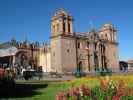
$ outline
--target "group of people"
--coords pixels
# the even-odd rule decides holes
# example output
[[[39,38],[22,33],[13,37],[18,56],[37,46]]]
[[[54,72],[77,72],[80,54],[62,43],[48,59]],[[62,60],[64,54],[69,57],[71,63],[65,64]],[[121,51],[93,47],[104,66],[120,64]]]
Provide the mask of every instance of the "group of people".
[[[31,66],[27,66],[26,68],[22,66],[18,66],[16,63],[16,65],[4,68],[1,67],[1,69],[3,69],[12,75],[13,78],[19,79],[23,79],[27,80],[33,78],[35,76],[37,76],[39,80],[42,78],[43,71],[42,73],[42,67],[40,66],[36,68],[38,69],[32,69]]]

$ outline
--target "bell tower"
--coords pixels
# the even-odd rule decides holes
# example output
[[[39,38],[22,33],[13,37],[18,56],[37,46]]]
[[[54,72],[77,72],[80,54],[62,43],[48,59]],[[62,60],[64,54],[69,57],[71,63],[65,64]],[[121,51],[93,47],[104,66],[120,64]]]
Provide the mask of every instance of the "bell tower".
[[[51,29],[52,37],[58,36],[61,35],[73,35],[73,20],[72,16],[70,16],[67,12],[62,9],[59,9],[54,15],[51,20]]]
[[[117,32],[115,28],[114,29],[113,25],[109,24],[105,24],[101,29],[99,34],[100,38],[104,44],[105,46],[105,59],[106,57],[105,61],[107,65],[107,67],[112,69],[114,71],[118,70],[119,66],[119,63],[118,58],[119,60],[118,55],[118,43],[116,37],[117,37],[116,32]]]
[[[105,24],[102,28],[100,32],[100,36],[101,38],[110,42],[114,42],[113,43],[117,42],[116,37],[116,29],[110,24]]]
[[[72,16],[62,9],[59,9],[54,15],[51,20],[51,39],[50,43],[51,49],[51,66],[53,71],[60,73],[65,73],[70,72],[70,73],[74,71],[76,68],[76,42],[73,30],[73,20]]]

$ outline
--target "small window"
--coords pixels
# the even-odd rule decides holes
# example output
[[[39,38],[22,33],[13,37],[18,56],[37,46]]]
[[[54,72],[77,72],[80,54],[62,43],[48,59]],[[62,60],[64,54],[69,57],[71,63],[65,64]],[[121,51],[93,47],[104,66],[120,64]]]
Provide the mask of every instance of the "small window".
[[[90,43],[88,41],[87,44],[87,48],[89,48]]]
[[[66,30],[65,25],[66,21],[64,19],[63,24],[63,32],[67,31]]]
[[[108,38],[108,37],[106,33],[105,36],[107,40]]]
[[[67,50],[68,54],[70,51],[68,48]]]
[[[55,25],[53,25],[53,33],[55,33]]]
[[[97,47],[97,46],[96,42],[94,45],[95,47],[95,51]]]
[[[78,43],[78,48],[80,48],[80,43]]]
[[[68,31],[70,34],[70,22],[68,22]]]

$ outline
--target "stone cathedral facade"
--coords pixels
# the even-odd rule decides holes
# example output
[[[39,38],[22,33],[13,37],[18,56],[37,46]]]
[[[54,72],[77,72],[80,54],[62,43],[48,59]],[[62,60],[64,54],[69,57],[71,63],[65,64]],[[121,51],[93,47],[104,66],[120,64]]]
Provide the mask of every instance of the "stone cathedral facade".
[[[119,66],[118,63],[118,52],[117,33],[116,29],[110,24],[106,24],[98,31],[94,30],[96,29],[91,29],[90,32],[82,33],[77,33],[73,31],[73,17],[69,14],[63,10],[58,10],[52,18],[51,21],[51,38],[50,42],[51,52],[51,68],[55,71],[61,73],[72,72],[77,69],[81,70],[85,72],[89,72],[96,71],[96,70],[109,68],[115,71],[116,68],[117,70]]]
[[[63,10],[58,10],[51,19],[51,32],[50,43],[48,43],[40,46],[38,42],[36,43],[32,43],[28,44],[26,41],[23,43],[19,43],[14,40],[13,39],[11,44],[12,44],[18,48],[18,52],[16,54],[14,58],[13,63],[16,63],[25,67],[29,65],[30,64],[32,68],[35,66],[42,66],[43,71],[46,72],[71,73],[78,69],[79,70],[86,72],[93,72],[100,69],[104,69],[109,68],[113,70],[114,71],[119,68],[118,48],[117,37],[117,31],[114,26],[110,24],[106,24],[103,26],[97,31],[93,28],[88,32],[80,33],[74,32],[73,27],[73,23],[74,19],[73,18],[70,14]]]

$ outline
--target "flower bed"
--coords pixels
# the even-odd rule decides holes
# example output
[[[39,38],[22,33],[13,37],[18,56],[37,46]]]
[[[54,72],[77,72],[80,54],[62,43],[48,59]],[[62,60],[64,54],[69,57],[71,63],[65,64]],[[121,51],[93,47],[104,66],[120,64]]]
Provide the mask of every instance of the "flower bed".
[[[133,88],[129,86],[129,83],[133,82],[131,77],[131,80],[128,79],[128,77],[124,77],[124,80],[122,80],[122,77],[112,77],[114,78],[107,76],[103,77],[93,78],[88,78],[88,81],[87,78],[86,78],[79,80],[75,80],[68,82],[72,84],[72,87],[70,89],[63,91],[58,92],[56,96],[56,100],[133,100]],[[92,85],[94,80],[95,80],[96,83],[96,79],[98,79],[97,82],[99,84],[95,84],[95,86]],[[89,79],[91,84],[91,85],[86,84],[86,82],[87,84]],[[80,85],[76,85],[79,83],[80,83]],[[79,81],[81,82],[78,82]]]

